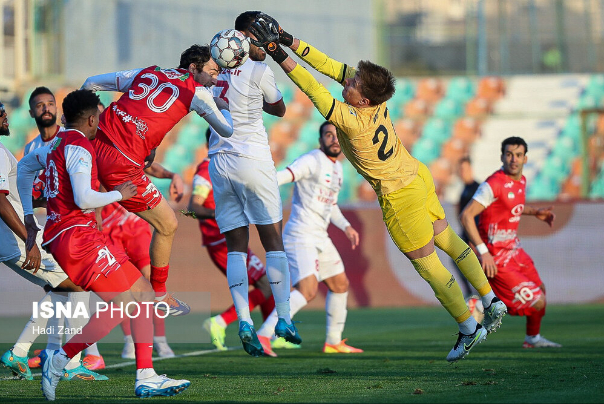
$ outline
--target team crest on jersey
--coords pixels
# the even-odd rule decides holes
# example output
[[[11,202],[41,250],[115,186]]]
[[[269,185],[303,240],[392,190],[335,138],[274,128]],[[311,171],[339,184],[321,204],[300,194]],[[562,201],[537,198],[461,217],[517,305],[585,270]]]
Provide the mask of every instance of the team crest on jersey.
[[[508,194],[508,198],[510,199],[514,199],[515,198],[515,194],[513,192],[509,192]]]
[[[5,184],[6,182],[6,178],[1,176],[0,174],[0,186]]]
[[[356,117],[357,116],[356,112],[352,106],[349,106],[349,110],[350,114]]]
[[[169,69],[163,70],[159,67],[155,70],[161,72],[169,79],[177,79],[183,81],[184,81],[188,78],[190,74],[188,72],[185,74],[175,69]]]

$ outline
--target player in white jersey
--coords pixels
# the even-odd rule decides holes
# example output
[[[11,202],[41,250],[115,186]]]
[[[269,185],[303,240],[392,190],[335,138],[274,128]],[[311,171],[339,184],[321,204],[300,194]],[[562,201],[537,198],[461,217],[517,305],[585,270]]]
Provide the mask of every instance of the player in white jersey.
[[[262,346],[258,340],[249,311],[248,297],[247,256],[250,224],[255,224],[266,253],[266,273],[271,285],[279,320],[275,329],[277,335],[285,335],[290,342],[299,344],[301,339],[295,327],[291,322],[289,302],[290,282],[288,265],[282,239],[282,208],[275,170],[262,117],[262,111],[280,117],[285,114],[285,104],[275,82],[272,70],[263,61],[267,53],[254,45],[250,45],[250,58],[239,68],[223,70],[217,80],[213,95],[228,102],[233,122],[233,135],[227,139],[212,133],[209,146],[210,163],[209,171],[213,186],[216,205],[216,220],[221,232],[225,237],[228,251],[227,262],[227,279],[239,320],[239,335],[246,352],[253,356],[263,355]],[[237,16],[234,28],[249,36],[248,29],[259,12],[247,12]]]
[[[23,221],[23,210],[17,187],[17,160],[7,148],[0,143],[0,262],[4,264],[29,281],[45,288],[48,292],[39,303],[50,302],[54,304],[58,302],[67,303],[69,297],[55,292],[65,291],[82,292],[81,288],[74,284],[57,264],[52,255],[38,248],[42,238],[42,234],[38,234],[37,241],[30,250],[26,251],[25,242],[27,238],[27,234]],[[18,377],[29,380],[33,379],[28,363],[28,351],[38,335],[37,329],[46,329],[48,320],[41,316],[36,317],[32,316],[13,347],[2,355],[0,362]],[[108,380],[105,376],[89,371],[82,366],[79,355],[68,364],[66,371],[66,379],[101,380]],[[0,103],[0,136],[10,136],[8,118],[2,103]],[[49,341],[56,344],[58,341]]]
[[[327,232],[330,222],[344,232],[350,241],[353,249],[359,245],[359,234],[350,224],[343,215],[337,204],[337,198],[343,182],[342,165],[337,159],[341,152],[335,126],[327,121],[319,127],[319,139],[320,147],[301,156],[285,169],[278,172],[278,185],[295,182],[291,213],[284,230],[283,238],[291,273],[291,282],[294,287],[290,295],[291,317],[316,296],[318,289],[318,282],[323,282],[328,288],[326,299],[327,329],[323,353],[359,353],[364,351],[347,345],[342,335],[346,320],[349,281],[345,273],[342,260]],[[276,356],[271,350],[270,339],[277,314],[273,312],[258,331],[259,338],[267,355]]]

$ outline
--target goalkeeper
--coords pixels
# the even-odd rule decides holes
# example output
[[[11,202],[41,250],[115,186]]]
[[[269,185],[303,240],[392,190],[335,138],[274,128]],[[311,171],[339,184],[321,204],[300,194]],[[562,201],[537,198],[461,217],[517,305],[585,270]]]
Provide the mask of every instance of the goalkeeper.
[[[395,91],[393,74],[386,69],[369,61],[360,61],[356,69],[332,59],[310,45],[284,31],[273,18],[261,13],[249,29],[255,36],[255,44],[262,47],[281,67],[288,76],[310,99],[325,119],[334,124],[342,151],[354,167],[372,186],[378,197],[387,229],[394,243],[410,261],[421,277],[429,283],[437,298],[459,325],[458,340],[446,358],[451,362],[464,358],[474,346],[486,339],[487,334],[497,328],[507,311],[505,304],[495,296],[475,254],[448,225],[444,211],[436,195],[433,179],[427,167],[409,154],[395,133],[386,104]],[[471,316],[456,280],[440,261],[435,251],[435,245],[451,256],[465,276],[480,294],[485,308],[485,317],[482,326]],[[342,93],[345,103],[338,101],[304,68],[287,55],[280,45],[287,46],[317,71],[341,83],[344,87]]]

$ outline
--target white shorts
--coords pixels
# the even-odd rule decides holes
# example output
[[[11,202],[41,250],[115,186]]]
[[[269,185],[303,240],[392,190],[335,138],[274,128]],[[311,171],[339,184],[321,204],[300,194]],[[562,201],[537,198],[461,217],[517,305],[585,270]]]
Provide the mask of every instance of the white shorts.
[[[329,237],[318,239],[311,239],[307,237],[295,237],[290,235],[284,234],[283,238],[285,251],[288,259],[290,272],[291,284],[296,285],[301,280],[312,275],[316,276],[317,280],[320,282],[344,272],[344,266],[341,258],[333,243]]]
[[[264,225],[277,223],[282,220],[282,207],[274,163],[270,161],[256,160],[227,153],[217,153],[211,156],[209,167],[216,207],[215,218],[222,233],[251,224]]]
[[[21,268],[25,260],[25,254],[4,262],[3,263],[21,276],[29,281],[42,287],[48,285],[54,288],[56,287],[69,277],[56,262],[51,255],[41,250],[42,259],[40,268],[34,275],[33,270],[26,270]]]

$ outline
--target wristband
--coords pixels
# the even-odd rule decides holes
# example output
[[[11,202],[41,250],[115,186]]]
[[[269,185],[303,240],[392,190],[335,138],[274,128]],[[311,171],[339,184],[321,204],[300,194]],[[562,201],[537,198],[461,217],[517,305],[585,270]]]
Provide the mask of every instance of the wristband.
[[[288,54],[282,49],[280,45],[275,43],[276,42],[271,42],[265,47],[265,51],[271,56],[273,60],[279,64],[280,64],[288,58]]]
[[[482,255],[489,252],[489,251],[487,247],[484,243],[480,243],[482,244],[476,245],[476,247],[477,251]]]

